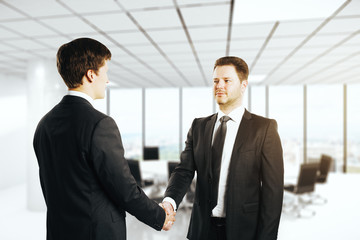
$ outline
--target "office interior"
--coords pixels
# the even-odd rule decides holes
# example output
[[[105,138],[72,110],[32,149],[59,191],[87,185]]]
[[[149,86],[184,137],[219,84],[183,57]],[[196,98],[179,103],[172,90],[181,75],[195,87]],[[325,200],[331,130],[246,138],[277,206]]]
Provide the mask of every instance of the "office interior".
[[[46,209],[39,184],[37,163],[32,147],[34,129],[40,118],[66,94],[67,90],[56,70],[55,54],[61,45],[79,37],[91,37],[105,44],[112,52],[108,75],[110,80],[105,99],[95,101],[95,108],[115,118],[125,147],[125,157],[139,168],[133,172],[140,177],[139,183],[148,195],[158,201],[166,185],[171,163],[177,163],[193,118],[210,115],[218,110],[212,94],[212,72],[215,59],[228,55],[241,57],[248,63],[250,71],[249,82],[242,104],[252,113],[276,119],[284,151],[285,179],[284,202],[278,239],[360,239],[358,226],[360,210],[360,195],[356,189],[360,179],[360,0],[270,0],[188,0],[134,1],[114,0],[95,1],[81,0],[0,0],[0,105],[1,113],[0,136],[0,239],[46,239]],[[177,214],[177,221],[169,232],[156,232],[127,214],[127,239],[185,239],[191,211],[192,187]],[[330,159],[325,167],[325,181],[317,180],[323,159]],[[143,152],[150,146],[155,156],[147,158]],[[315,163],[316,171],[310,170]]]

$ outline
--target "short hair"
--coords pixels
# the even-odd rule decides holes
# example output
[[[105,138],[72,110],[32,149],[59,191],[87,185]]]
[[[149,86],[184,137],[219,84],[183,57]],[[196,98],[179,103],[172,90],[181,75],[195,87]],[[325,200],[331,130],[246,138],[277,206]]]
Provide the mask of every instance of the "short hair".
[[[249,72],[247,63],[242,59],[238,57],[232,56],[227,56],[217,59],[214,65],[214,71],[217,66],[221,66],[230,65],[234,66],[238,76],[241,82],[248,79]]]
[[[59,49],[57,53],[57,68],[59,73],[63,79],[68,88],[74,88],[79,87],[82,83],[82,77],[86,74],[88,70],[93,70],[97,74],[99,69],[104,65],[106,60],[111,60],[111,53],[109,49],[104,45],[98,41],[90,38],[79,38],[67,43],[62,45]]]

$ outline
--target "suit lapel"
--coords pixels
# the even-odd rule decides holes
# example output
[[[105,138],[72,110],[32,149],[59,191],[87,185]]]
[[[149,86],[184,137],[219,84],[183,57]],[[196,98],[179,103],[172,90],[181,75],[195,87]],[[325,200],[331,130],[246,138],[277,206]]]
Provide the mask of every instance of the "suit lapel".
[[[229,176],[231,172],[231,169],[235,168],[234,167],[234,165],[239,158],[239,155],[240,149],[243,145],[247,139],[250,131],[251,131],[251,114],[245,109],[237,134],[234,145],[230,161],[229,170]]]
[[[234,145],[231,159],[232,161],[234,153],[238,152],[238,149],[243,145],[246,140],[248,135],[251,130],[251,114],[245,108],[245,111],[242,118],[237,134]]]
[[[205,159],[208,163],[208,165],[210,177],[212,177],[211,160],[211,152],[212,140],[213,132],[217,117],[217,114],[215,114],[210,117],[210,118],[206,123],[205,127],[204,138],[204,145],[205,155]]]

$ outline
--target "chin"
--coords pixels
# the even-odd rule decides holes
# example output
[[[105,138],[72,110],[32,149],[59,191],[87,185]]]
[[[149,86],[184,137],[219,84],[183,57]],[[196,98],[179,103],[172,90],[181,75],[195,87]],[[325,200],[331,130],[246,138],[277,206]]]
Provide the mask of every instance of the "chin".
[[[219,104],[225,104],[226,103],[226,99],[220,98],[216,98],[216,102]]]

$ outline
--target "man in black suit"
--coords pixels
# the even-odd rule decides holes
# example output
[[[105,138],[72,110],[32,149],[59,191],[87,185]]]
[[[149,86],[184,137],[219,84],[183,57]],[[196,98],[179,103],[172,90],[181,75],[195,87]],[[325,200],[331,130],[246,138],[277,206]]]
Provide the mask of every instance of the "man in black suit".
[[[221,239],[234,240],[270,240],[277,239],[277,235],[282,206],[283,194],[283,162],[281,142],[278,134],[276,121],[252,114],[245,109],[242,105],[243,96],[248,83],[248,66],[243,60],[237,57],[223,57],[216,61],[213,73],[213,84],[214,96],[220,110],[217,114],[194,120],[188,134],[185,148],[180,157],[180,161],[170,178],[163,203],[169,213],[178,206],[192,181],[195,171],[197,175],[195,196],[189,229],[187,237],[192,240],[217,240]]]
[[[96,110],[92,105],[93,100],[104,98],[106,85],[109,81],[107,75],[108,67],[107,63],[111,57],[109,49],[98,41],[87,38],[80,38],[63,45],[59,49],[57,55],[57,64],[58,70],[69,90],[68,94],[48,113],[41,119],[36,130],[33,143],[39,166],[40,180],[47,207],[47,240],[54,240],[106,240],[126,240],[125,211],[129,212],[144,223],[157,230],[168,230],[175,219],[173,215],[167,215],[162,207],[148,198],[137,184],[130,171],[126,160],[120,134],[114,119]]]

